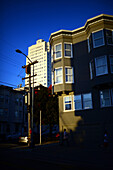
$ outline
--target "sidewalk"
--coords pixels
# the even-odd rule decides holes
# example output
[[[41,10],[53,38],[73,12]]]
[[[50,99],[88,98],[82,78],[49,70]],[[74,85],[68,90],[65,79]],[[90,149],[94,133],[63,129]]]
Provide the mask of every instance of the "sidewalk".
[[[38,159],[48,162],[56,164],[62,164],[71,167],[71,169],[74,169],[74,167],[80,167],[83,169],[90,169],[109,170],[113,170],[113,152],[109,150],[103,150],[101,147],[100,149],[84,148],[68,146],[60,146],[58,142],[50,142],[40,145],[38,144],[33,148],[24,147],[20,148],[22,152],[23,151],[31,152],[34,154],[38,157]]]

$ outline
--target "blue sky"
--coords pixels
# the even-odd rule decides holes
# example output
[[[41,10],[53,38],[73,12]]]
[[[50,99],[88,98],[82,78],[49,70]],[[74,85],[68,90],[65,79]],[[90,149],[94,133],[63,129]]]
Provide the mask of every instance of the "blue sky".
[[[113,15],[113,0],[91,0],[93,1],[86,0],[82,0],[78,1],[74,0],[0,0],[0,21],[1,25],[0,30],[0,84],[2,84],[10,86],[15,87],[19,84],[25,85],[23,80],[22,82],[22,78],[25,77],[25,71],[22,67],[25,63],[25,56],[22,55],[15,52],[15,49],[19,49],[26,54],[28,54],[28,47],[36,43],[36,39],[44,39],[45,41],[49,41],[49,38],[52,33],[61,29],[72,30],[84,26],[87,20],[102,13],[106,14]]]

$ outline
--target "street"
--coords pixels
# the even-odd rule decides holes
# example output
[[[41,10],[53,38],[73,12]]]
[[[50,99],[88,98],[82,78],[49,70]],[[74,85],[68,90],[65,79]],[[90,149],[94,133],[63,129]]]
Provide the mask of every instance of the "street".
[[[0,169],[8,170],[10,169],[15,170],[24,169],[33,169],[33,170],[37,169],[41,170],[39,169],[61,170],[66,169],[66,170],[70,169],[70,167],[64,164],[59,164],[56,162],[52,160],[53,161],[49,161],[49,157],[48,159],[47,154],[42,154],[37,151],[37,152],[30,149],[25,146],[19,146],[15,144],[0,144]]]
[[[60,146],[56,143],[43,145],[38,145],[31,149],[26,146],[24,146],[16,144],[11,144],[4,143],[6,144],[0,144],[0,165],[1,169],[7,170],[12,169],[18,169],[16,170],[22,169],[26,169],[33,170],[38,169],[38,170],[42,169],[59,170],[74,170],[72,169],[81,170],[86,170],[84,169],[91,170],[95,169],[104,170],[113,170],[113,153],[110,151],[105,152],[101,151],[95,151],[79,149],[73,149],[72,147]]]

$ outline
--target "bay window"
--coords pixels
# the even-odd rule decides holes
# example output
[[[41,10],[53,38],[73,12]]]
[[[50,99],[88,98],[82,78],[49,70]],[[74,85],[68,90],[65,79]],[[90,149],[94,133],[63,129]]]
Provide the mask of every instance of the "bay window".
[[[101,91],[100,92],[100,101],[101,107],[105,107],[113,105],[113,89],[106,89]]]
[[[106,30],[106,34],[107,44],[109,45],[113,45],[113,30]]]
[[[93,35],[93,47],[95,48],[101,46],[105,44],[104,41],[104,35],[103,30],[101,30],[96,32],[95,32],[91,35]]]
[[[110,56],[110,65],[111,73],[113,73],[113,56]]]
[[[62,68],[55,68],[55,84],[59,84],[63,82],[63,73]]]
[[[65,70],[65,82],[68,83],[73,83],[73,68],[69,67],[66,67]]]
[[[83,94],[83,109],[91,109],[92,107],[92,97],[91,93],[87,93],[89,94]]]
[[[93,60],[89,63],[90,73],[90,79],[93,79],[94,77],[94,65]]]
[[[68,96],[64,97],[64,111],[68,111],[72,110],[72,96]]]
[[[102,57],[95,58],[95,62],[96,72],[96,76],[103,75],[108,73],[107,62],[107,57],[105,56],[100,56]]]
[[[55,59],[58,59],[62,57],[62,45],[61,44],[57,44],[56,46],[55,44]]]
[[[70,57],[71,59],[72,55],[72,44],[68,43],[65,43],[64,46],[64,56],[66,57]]]

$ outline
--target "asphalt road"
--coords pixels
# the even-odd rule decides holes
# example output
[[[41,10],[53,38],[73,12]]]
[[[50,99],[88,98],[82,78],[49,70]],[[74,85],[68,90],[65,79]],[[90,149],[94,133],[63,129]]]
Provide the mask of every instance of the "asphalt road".
[[[0,170],[8,170],[12,169],[17,170],[22,169],[27,170],[41,170],[45,169],[56,170],[86,170],[84,169],[91,170],[113,170],[113,154],[110,150],[106,151],[100,150],[102,151],[86,150],[69,147],[64,146],[62,147],[57,144],[53,144],[37,146],[35,148],[31,149],[26,146],[20,146],[16,144],[10,144],[12,143],[8,144],[0,144]]]
[[[47,155],[49,154],[47,150],[46,154],[44,151],[43,153],[43,149],[46,150],[47,148],[47,146],[40,149],[40,148],[36,149],[30,149],[25,146],[20,146],[16,144],[11,144],[4,143],[6,144],[0,144],[0,169],[7,170],[23,170],[21,169],[28,170],[44,170],[42,169],[47,170],[66,170],[73,169],[73,166],[68,165],[64,163],[60,163],[55,160],[57,159],[52,159]],[[40,153],[39,151],[40,150]]]

